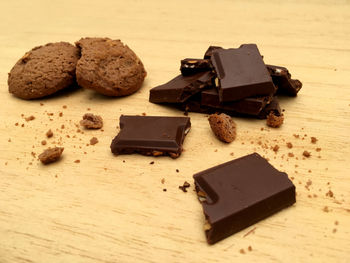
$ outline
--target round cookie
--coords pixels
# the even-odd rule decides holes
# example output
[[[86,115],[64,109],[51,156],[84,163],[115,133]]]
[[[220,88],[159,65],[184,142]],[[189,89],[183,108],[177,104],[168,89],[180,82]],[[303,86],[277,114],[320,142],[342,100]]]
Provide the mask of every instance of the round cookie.
[[[81,49],[81,57],[77,64],[76,73],[77,82],[81,87],[91,89],[108,96],[123,96],[131,94],[135,92],[141,87],[145,77],[146,77],[146,72],[141,61],[136,55],[128,46],[123,44],[120,40],[112,40],[108,38],[83,38],[76,43],[76,46]]]
[[[75,67],[80,56],[80,52],[78,48],[71,44],[66,42],[60,42],[56,43],[49,43],[43,46],[39,46],[26,53],[14,66],[11,70],[8,77],[8,82],[9,92],[18,97],[24,99],[32,99],[44,97],[52,94],[60,90],[68,87],[75,83]]]

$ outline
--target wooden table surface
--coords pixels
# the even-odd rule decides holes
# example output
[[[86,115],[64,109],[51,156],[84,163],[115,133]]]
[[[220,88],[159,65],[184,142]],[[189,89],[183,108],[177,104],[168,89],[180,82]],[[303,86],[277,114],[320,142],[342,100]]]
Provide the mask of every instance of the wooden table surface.
[[[215,1],[205,0],[183,1],[141,1],[24,0],[8,1],[0,2],[0,120],[0,262],[256,262],[350,262],[350,178],[349,173],[350,81],[350,1],[342,1]],[[182,116],[182,112],[148,103],[149,89],[165,82],[178,74],[180,59],[187,57],[201,57],[209,45],[236,47],[244,43],[257,43],[266,63],[286,66],[304,85],[297,98],[281,98],[281,104],[285,111],[285,122],[280,129],[268,128],[264,121],[233,118],[238,125],[237,138],[232,144],[223,144],[213,136],[205,115],[190,113],[192,129],[185,140],[183,154],[176,160],[166,157],[156,158],[137,155],[113,156],[109,148],[111,140],[118,133],[119,115],[124,114],[136,114]],[[122,98],[107,98],[90,91],[80,89],[42,100],[23,101],[8,94],[7,74],[16,61],[32,47],[49,42],[64,41],[73,42],[84,36],[98,36],[120,39],[131,47],[144,62],[148,75],[142,89],[134,95]],[[255,151],[267,157],[275,167],[288,173],[296,185],[297,197],[296,204],[212,246],[206,243],[203,229],[204,217],[193,187],[192,174]],[[31,153],[39,154],[45,147],[62,144],[65,149],[62,161],[43,167]],[[100,115],[105,119],[104,130],[76,132],[78,123],[84,113],[89,111]],[[41,146],[47,129],[53,129],[54,133],[47,146]],[[192,185],[186,194],[177,188],[186,180]],[[94,135],[100,142],[94,146],[87,145]],[[306,159],[301,155],[304,150],[311,151],[311,157]],[[35,120],[27,122],[23,118],[34,114]],[[309,142],[312,135],[318,139],[316,145]],[[270,147],[275,145],[281,146],[276,154]],[[286,147],[287,142],[294,144],[292,150]],[[290,151],[295,157],[287,157]]]

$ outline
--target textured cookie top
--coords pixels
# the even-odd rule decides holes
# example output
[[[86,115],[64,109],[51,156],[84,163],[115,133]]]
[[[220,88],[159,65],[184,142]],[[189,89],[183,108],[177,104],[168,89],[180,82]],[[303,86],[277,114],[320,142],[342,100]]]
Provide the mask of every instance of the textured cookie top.
[[[108,38],[83,38],[76,43],[76,46],[80,48],[82,56],[77,65],[76,72],[78,84],[83,87],[96,90],[96,91],[109,96],[122,96],[131,94],[140,88],[146,75],[146,72],[142,63],[133,51],[119,40],[112,40]]]
[[[29,99],[40,98],[54,93],[73,84],[75,80],[75,67],[80,55],[79,49],[72,45],[66,42],[60,42],[56,43],[50,43],[43,46],[39,46],[26,53],[14,66],[10,71],[8,79],[9,92],[23,99]]]

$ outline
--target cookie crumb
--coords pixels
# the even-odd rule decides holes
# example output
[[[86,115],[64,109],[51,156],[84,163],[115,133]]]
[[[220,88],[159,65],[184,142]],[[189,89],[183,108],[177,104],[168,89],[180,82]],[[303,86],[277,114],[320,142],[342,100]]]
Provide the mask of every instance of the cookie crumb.
[[[39,160],[44,164],[48,164],[57,161],[60,157],[61,156],[64,149],[63,147],[56,147],[54,148],[49,148],[47,149],[42,153],[38,156]]]
[[[61,111],[59,114],[59,117],[62,117],[63,115],[63,113]]]
[[[46,145],[47,144],[46,140],[45,140],[41,141],[42,146],[43,145]]]
[[[181,187],[180,185],[179,188],[180,189],[184,192],[187,192],[187,188],[191,187],[190,186],[190,185],[186,180]]]
[[[143,111],[142,116],[146,116],[146,113],[144,112]]]
[[[234,121],[233,121],[231,117],[223,113],[219,114],[211,114],[208,119],[211,128],[217,138],[222,141],[225,142],[229,143],[233,141],[236,137],[236,125]]]
[[[323,209],[323,211],[328,213],[329,211],[329,209],[326,205]]]
[[[334,193],[330,190],[326,193],[326,196],[333,198],[334,197]]]
[[[286,145],[289,149],[293,148],[293,146],[291,142],[287,142]]]
[[[84,114],[83,118],[80,122],[80,125],[86,128],[87,129],[99,129],[103,127],[103,120],[101,116],[92,114],[93,113],[87,113],[85,114]]]
[[[280,127],[283,123],[284,121],[284,116],[282,113],[280,116],[276,115],[272,110],[267,116],[266,122],[267,126],[271,127],[276,128]]]
[[[289,154],[288,152],[288,157],[294,157],[294,154],[290,152]]]
[[[248,246],[248,251],[252,251],[252,247],[250,246]]]
[[[47,138],[49,138],[53,137],[53,133],[51,129],[49,129],[46,133]]]
[[[334,224],[337,225],[340,223],[337,221],[335,221]]]
[[[66,128],[65,127],[62,123],[61,128],[62,129]]]
[[[161,180],[162,185],[163,184],[165,183],[165,179],[163,177]]]
[[[241,254],[245,254],[245,250],[244,249],[240,249],[239,251]]]
[[[311,153],[305,150],[303,153],[303,156],[307,157],[308,159],[311,155]]]
[[[98,143],[99,142],[97,138],[96,137],[92,137],[90,140],[90,145],[94,145]]]
[[[311,143],[315,144],[318,140],[317,139],[316,137],[311,137]]]
[[[75,163],[80,163],[80,160],[78,159],[73,162]]]
[[[30,121],[34,120],[35,118],[36,117],[32,115],[30,116],[25,118],[25,121],[29,122]]]
[[[316,151],[319,152],[321,151],[321,148],[316,148]]]
[[[68,107],[65,105],[63,105],[62,108],[66,109]]]
[[[279,149],[279,146],[278,145],[274,145],[276,146],[272,147],[272,149],[276,154]]]

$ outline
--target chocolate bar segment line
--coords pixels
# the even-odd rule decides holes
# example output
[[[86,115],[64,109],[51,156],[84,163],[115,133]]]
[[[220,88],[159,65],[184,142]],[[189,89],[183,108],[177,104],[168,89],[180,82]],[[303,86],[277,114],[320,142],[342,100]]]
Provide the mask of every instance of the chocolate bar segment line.
[[[175,117],[153,116],[132,116],[122,115],[120,118],[120,132],[113,140],[111,144],[111,151],[115,154],[124,154],[139,153],[145,155],[151,155],[155,156],[168,155],[174,158],[176,158],[181,155],[183,142],[186,135],[189,132],[191,125],[189,117]]]
[[[218,78],[218,85],[219,97],[221,102],[239,100],[248,97],[270,95],[274,93],[276,89],[273,83],[270,75],[266,68],[256,44],[245,44],[247,45],[242,45],[237,49],[218,49],[214,50],[211,57],[211,61]]]
[[[286,174],[277,170],[258,154],[254,153],[214,167],[201,172],[194,175],[195,185],[198,197],[202,205],[206,220],[205,232],[208,244],[213,244],[267,217],[286,207],[295,203],[295,187]]]
[[[212,89],[205,90],[201,92],[201,104],[205,106],[211,107],[220,110],[233,111],[238,113],[252,115],[258,115],[267,104],[272,100],[272,96],[255,97],[245,98],[237,101],[229,102],[220,102],[218,93],[216,89],[212,87]]]
[[[192,96],[204,89],[213,86],[214,73],[210,72],[203,72],[188,76],[184,76],[180,75],[176,77],[168,82],[162,85],[155,87],[150,90],[150,94],[149,101],[155,103],[180,103],[184,102]]]

